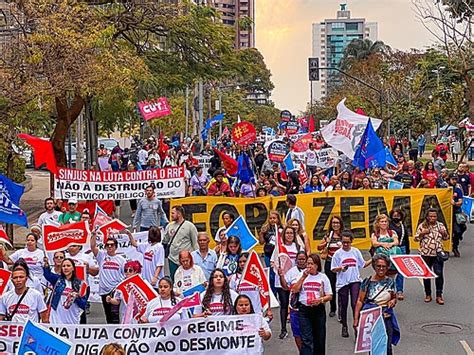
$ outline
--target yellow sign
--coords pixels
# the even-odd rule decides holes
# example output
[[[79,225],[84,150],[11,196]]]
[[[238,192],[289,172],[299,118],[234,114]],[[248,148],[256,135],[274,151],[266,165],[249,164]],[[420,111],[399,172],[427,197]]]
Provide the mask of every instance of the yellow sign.
[[[406,213],[405,226],[411,239],[411,248],[415,249],[419,245],[412,240],[417,227],[424,219],[429,208],[435,208],[438,212],[438,220],[444,223],[451,236],[452,220],[451,189],[406,189],[402,190],[349,190],[297,195],[297,206],[301,208],[305,215],[305,229],[310,240],[312,251],[316,251],[316,246],[328,230],[330,218],[335,215],[341,216],[345,229],[350,229],[354,233],[355,239],[353,245],[360,249],[369,249],[371,245],[370,238],[372,231],[372,226],[376,216],[382,213],[388,214],[393,208],[400,208]],[[201,197],[193,197],[171,200],[171,207],[182,204],[186,213],[186,218],[194,223],[199,231],[207,231],[213,241],[218,228],[223,225],[221,216],[224,211],[230,211],[236,216],[243,215],[249,227],[257,238],[261,228],[268,218],[268,211],[277,209],[283,221],[287,211],[284,195],[283,197],[241,198]],[[446,250],[451,250],[451,239],[445,243]],[[256,250],[260,253],[262,248],[258,246]]]

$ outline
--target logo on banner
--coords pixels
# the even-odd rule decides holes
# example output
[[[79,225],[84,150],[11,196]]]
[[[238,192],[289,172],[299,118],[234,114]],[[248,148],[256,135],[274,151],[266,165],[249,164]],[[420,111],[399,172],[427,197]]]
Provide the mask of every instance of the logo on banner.
[[[300,125],[296,119],[296,118],[293,117],[287,122],[285,130],[287,135],[292,135],[297,133],[299,129]]]
[[[235,124],[232,131],[232,138],[237,144],[242,145],[248,145],[256,141],[256,130],[254,126],[250,123],[242,120],[242,122]]]
[[[378,320],[382,315],[382,307],[376,307],[366,310],[360,312],[359,322],[355,347],[355,353],[366,352],[371,351],[372,341],[372,332],[375,325]]]
[[[121,231],[128,227],[126,224],[121,221],[117,219],[114,219],[109,222],[105,224],[98,228],[98,232],[102,235],[104,243],[106,242],[109,237],[109,236],[118,234]]]
[[[137,308],[137,314],[133,316],[137,320],[143,315],[146,309],[147,304],[153,299],[158,296],[156,292],[147,281],[143,280],[140,275],[135,275],[123,281],[117,286],[117,290],[121,291],[123,298],[124,302],[127,303],[129,302],[129,296],[132,295],[135,299],[136,304]]]
[[[284,158],[287,156],[288,152],[288,148],[285,142],[281,140],[274,140],[269,143],[267,147],[267,151],[269,159],[273,162],[283,162]]]
[[[245,266],[243,271],[241,280],[246,282],[257,287],[259,291],[261,305],[264,310],[268,307],[269,303],[269,291],[270,289],[268,280],[265,272],[256,252],[252,251]]]
[[[90,232],[88,223],[84,221],[60,226],[48,225],[44,225],[43,228],[44,246],[46,251],[53,252],[67,249],[71,245],[84,245],[88,244]]]
[[[138,107],[140,112],[142,116],[145,121],[151,120],[151,119],[169,115],[171,114],[171,110],[168,102],[165,97],[160,97],[162,98],[155,99],[149,102],[145,101],[138,102]]]

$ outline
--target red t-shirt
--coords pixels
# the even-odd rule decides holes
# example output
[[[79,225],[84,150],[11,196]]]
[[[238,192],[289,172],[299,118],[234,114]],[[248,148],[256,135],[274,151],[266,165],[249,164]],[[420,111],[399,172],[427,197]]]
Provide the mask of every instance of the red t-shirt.
[[[435,188],[436,184],[436,181],[438,177],[438,175],[436,171],[423,170],[423,171],[422,175],[423,179],[427,180],[429,185],[429,188]]]

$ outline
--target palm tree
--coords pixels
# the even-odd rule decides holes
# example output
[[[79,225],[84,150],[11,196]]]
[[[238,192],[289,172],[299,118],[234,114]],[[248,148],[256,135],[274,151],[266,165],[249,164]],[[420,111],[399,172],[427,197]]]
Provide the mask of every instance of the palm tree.
[[[378,53],[387,53],[391,48],[382,41],[377,41],[373,42],[369,39],[354,39],[347,45],[344,51],[344,55],[340,63],[340,68],[344,70],[348,70],[352,65],[355,62],[367,59],[370,55]]]

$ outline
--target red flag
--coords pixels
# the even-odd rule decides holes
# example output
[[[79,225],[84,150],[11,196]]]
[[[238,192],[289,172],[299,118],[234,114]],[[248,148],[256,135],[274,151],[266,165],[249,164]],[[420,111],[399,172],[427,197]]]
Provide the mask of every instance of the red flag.
[[[295,152],[305,152],[308,150],[309,146],[310,143],[314,143],[313,144],[317,142],[316,140],[311,133],[308,133],[303,136],[294,142],[292,149]]]
[[[214,149],[214,150],[218,155],[222,161],[223,164],[228,174],[233,175],[237,174],[238,169],[238,165],[237,161],[224,153],[215,148]]]
[[[107,215],[111,215],[114,211],[114,201],[110,200],[99,200],[101,201],[85,202],[79,202],[76,209],[77,211],[82,213],[84,210],[88,210],[91,216],[95,216],[96,214],[96,208],[97,206],[101,208]],[[62,202],[61,208],[62,208],[66,210],[68,209],[68,201],[66,200]]]
[[[356,113],[360,115],[367,116],[367,115],[362,108],[357,108],[355,111]]]
[[[276,245],[271,258],[271,262],[273,262],[273,267],[277,275],[278,273],[278,268],[281,268],[285,274],[293,266],[292,262],[288,254],[288,252],[282,241],[278,232],[275,237],[276,241]]]
[[[27,134],[22,133],[17,136],[27,142],[32,148],[34,152],[35,167],[38,168],[45,163],[47,169],[52,173],[56,175],[57,173],[57,166],[52,143],[51,141],[44,140],[40,138],[32,136]]]
[[[266,274],[257,253],[253,250],[250,254],[243,271],[241,280],[251,284],[257,287],[259,291],[260,299],[263,311],[267,309],[269,305],[269,293],[270,289],[269,282],[267,278]]]
[[[98,232],[103,235],[103,240],[104,244],[105,244],[110,235],[118,234],[119,232],[128,227],[126,224],[121,221],[117,219],[114,219],[109,222],[105,224],[98,228]]]
[[[100,227],[112,221],[113,220],[101,207],[97,205],[96,207],[93,225],[93,230],[97,230]]]
[[[118,285],[116,289],[120,291],[123,297],[123,301],[128,304],[131,294],[135,298],[135,302],[138,309],[138,311],[134,318],[138,320],[142,316],[146,309],[147,304],[153,299],[157,297],[157,293],[147,281],[143,280],[140,275],[135,275],[123,281]]]
[[[394,264],[400,274],[406,278],[435,278],[437,277],[427,265],[420,255],[396,255],[391,256],[391,260]]]
[[[303,185],[309,180],[305,166],[303,163],[300,163],[299,172],[299,180],[302,186]]]
[[[0,229],[0,243],[3,243],[9,245],[11,247],[13,247],[8,236],[5,231],[6,230]]]
[[[200,297],[200,293],[196,292],[191,296],[187,297],[183,299],[170,309],[159,321],[160,325],[162,325],[167,321],[173,317],[177,312],[183,308],[186,308],[195,307],[201,304]]]
[[[81,284],[81,286],[79,292],[79,296],[81,297],[85,297],[87,293],[88,285],[84,280]]]
[[[1,269],[0,270],[0,296],[2,295],[4,291],[11,276],[11,272],[9,270]]]
[[[310,132],[310,133],[315,131],[315,124],[314,115],[310,115],[310,117],[308,127],[308,132]]]
[[[90,232],[88,223],[84,221],[75,223],[63,225],[58,227],[51,225],[44,225],[43,228],[44,245],[45,251],[52,252],[66,250],[71,245],[86,245],[89,241]]]
[[[163,134],[161,132],[158,144],[158,155],[159,155],[162,162],[164,161],[168,152],[169,148],[169,146],[165,143],[163,138]]]
[[[222,134],[221,138],[223,136],[229,136],[230,134],[230,132],[227,126],[226,126],[223,131]]]
[[[76,276],[81,280],[86,281],[86,266],[84,265],[76,265],[75,270],[76,268]]]

